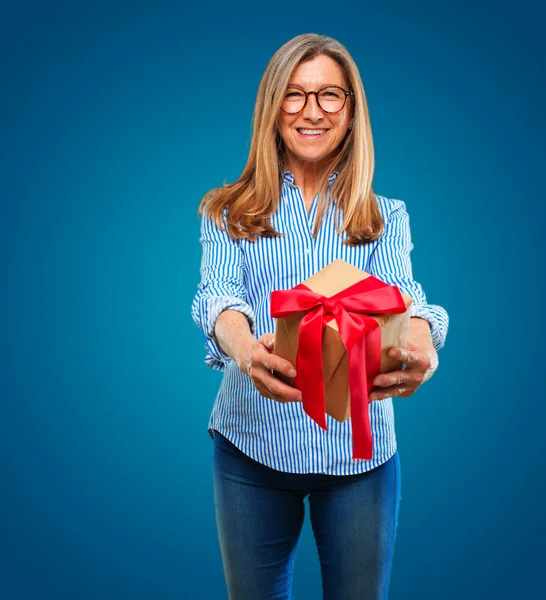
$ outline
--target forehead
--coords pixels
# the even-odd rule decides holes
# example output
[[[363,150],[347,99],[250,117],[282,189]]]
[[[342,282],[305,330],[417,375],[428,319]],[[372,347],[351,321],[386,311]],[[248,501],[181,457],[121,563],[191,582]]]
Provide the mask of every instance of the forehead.
[[[339,64],[329,56],[321,55],[299,64],[294,71],[289,81],[289,83],[311,88],[318,86],[330,84],[342,86],[347,86],[343,72]]]

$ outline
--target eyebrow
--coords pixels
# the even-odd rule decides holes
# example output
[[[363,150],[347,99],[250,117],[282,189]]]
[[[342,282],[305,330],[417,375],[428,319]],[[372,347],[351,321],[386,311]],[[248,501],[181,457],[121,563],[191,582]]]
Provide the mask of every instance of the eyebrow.
[[[325,83],[319,86],[320,88],[325,87],[335,86],[336,87],[345,87],[341,84],[337,83]],[[297,88],[304,89],[302,85],[292,83],[288,83],[286,87],[295,87]]]

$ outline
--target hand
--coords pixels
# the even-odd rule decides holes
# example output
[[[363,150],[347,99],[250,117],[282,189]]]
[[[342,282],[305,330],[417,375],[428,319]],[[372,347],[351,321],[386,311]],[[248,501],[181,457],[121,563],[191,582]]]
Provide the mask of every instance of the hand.
[[[413,394],[421,384],[430,379],[437,368],[439,363],[437,353],[433,346],[428,323],[424,320],[416,317],[410,319],[410,323],[406,348],[390,348],[387,355],[406,363],[406,370],[398,370],[377,375],[373,381],[374,387],[369,395],[370,401],[383,399],[396,396],[407,397]]]
[[[266,333],[246,347],[241,356],[237,361],[240,369],[251,378],[255,386],[262,396],[284,403],[290,401],[301,401],[301,391],[284,383],[272,374],[273,370],[281,373],[291,378],[295,377],[296,371],[293,365],[288,361],[272,353],[274,334]]]

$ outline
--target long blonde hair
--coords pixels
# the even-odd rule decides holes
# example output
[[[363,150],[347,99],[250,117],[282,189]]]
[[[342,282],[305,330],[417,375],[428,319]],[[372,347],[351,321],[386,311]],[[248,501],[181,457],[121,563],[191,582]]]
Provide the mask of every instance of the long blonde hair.
[[[282,167],[284,156],[284,144],[280,136],[277,125],[280,108],[290,77],[299,64],[321,55],[327,55],[339,64],[353,93],[353,123],[332,163],[330,170],[323,175],[319,183],[319,200],[313,234],[316,235],[324,214],[330,203],[334,203],[336,210],[341,212],[343,219],[340,227],[336,224],[338,234],[344,231],[348,237],[344,242],[351,246],[368,243],[378,238],[383,230],[383,222],[373,194],[374,149],[368,110],[364,89],[357,66],[345,47],[333,38],[316,34],[304,34],[289,40],[273,55],[260,82],[253,117],[253,130],[250,150],[246,166],[237,181],[209,191],[199,203],[198,216],[204,209],[222,230],[224,215],[228,234],[234,239],[245,238],[255,242],[256,236],[271,237],[283,236],[271,226],[271,217],[277,209],[282,185]],[[333,171],[338,171],[338,177],[328,186],[329,175]],[[340,220],[337,211],[336,222]]]

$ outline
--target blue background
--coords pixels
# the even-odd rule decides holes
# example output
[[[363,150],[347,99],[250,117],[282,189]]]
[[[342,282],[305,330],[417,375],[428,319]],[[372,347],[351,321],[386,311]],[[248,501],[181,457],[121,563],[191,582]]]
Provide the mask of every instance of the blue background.
[[[368,97],[376,150],[375,193],[405,200],[411,217],[414,273],[432,302],[445,306],[451,317],[450,330],[437,375],[411,398],[395,400],[397,432],[402,468],[402,499],[390,599],[533,598],[543,587],[545,517],[544,442],[545,395],[541,372],[543,327],[541,313],[546,148],[543,16],[537,4],[523,0],[511,6],[479,0],[461,3],[277,3],[271,6],[162,2],[22,3],[1,9],[0,36],[2,286],[0,464],[0,598],[5,599],[159,599],[226,598],[214,518],[211,475],[212,445],[205,428],[222,375],[205,367],[203,339],[189,312],[199,278],[200,257],[198,203],[208,189],[236,179],[246,163],[257,86],[270,57],[286,40],[305,32],[325,33],[342,41],[358,63]],[[308,521],[295,565],[294,591],[300,600],[320,598],[320,570]]]

